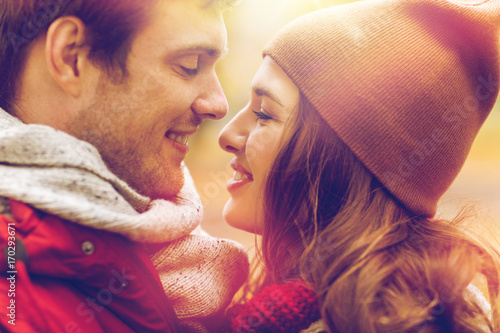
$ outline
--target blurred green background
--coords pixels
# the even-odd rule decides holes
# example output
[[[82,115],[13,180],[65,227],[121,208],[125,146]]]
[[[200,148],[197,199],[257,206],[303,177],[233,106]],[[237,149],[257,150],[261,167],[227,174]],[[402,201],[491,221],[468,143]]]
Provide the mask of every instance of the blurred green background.
[[[225,13],[225,20],[228,30],[229,54],[219,62],[217,69],[222,86],[228,99],[230,111],[224,120],[205,122],[200,132],[190,140],[191,149],[186,162],[191,171],[204,205],[205,213],[203,224],[205,230],[215,236],[237,240],[247,248],[252,248],[255,242],[254,236],[226,225],[222,217],[222,209],[228,197],[226,190],[226,181],[234,174],[228,163],[234,156],[219,149],[217,141],[218,134],[223,127],[248,101],[250,94],[250,85],[254,74],[261,62],[261,50],[266,43],[281,27],[294,18],[311,11],[333,5],[351,2],[346,0],[241,0],[237,6]],[[500,104],[498,102],[477,138],[467,161],[458,178],[440,202],[438,216],[451,219],[466,204],[472,205],[475,214],[469,221],[474,231],[483,235],[498,245],[500,237]]]

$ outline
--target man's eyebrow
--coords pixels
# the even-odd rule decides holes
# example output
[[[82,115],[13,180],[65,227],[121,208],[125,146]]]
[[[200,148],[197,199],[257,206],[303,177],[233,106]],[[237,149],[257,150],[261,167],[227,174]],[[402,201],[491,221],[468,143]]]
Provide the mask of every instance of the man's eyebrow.
[[[266,88],[259,86],[254,86],[253,89],[254,93],[259,96],[265,96],[271,99],[283,107],[283,104],[279,98]]]
[[[210,46],[198,45],[200,46],[187,46],[179,49],[176,53],[178,53],[200,52],[200,51],[205,53],[211,57],[218,58],[222,58],[228,53],[228,49],[227,46],[223,49],[214,48]]]

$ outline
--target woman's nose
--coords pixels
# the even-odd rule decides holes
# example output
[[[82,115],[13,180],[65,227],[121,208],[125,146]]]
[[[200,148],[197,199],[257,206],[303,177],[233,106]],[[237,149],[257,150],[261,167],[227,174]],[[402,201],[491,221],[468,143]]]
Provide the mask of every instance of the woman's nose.
[[[228,152],[236,154],[236,153],[244,151],[246,142],[248,136],[248,132],[246,128],[244,120],[242,116],[243,110],[242,110],[223,128],[219,135],[219,144],[222,149]]]

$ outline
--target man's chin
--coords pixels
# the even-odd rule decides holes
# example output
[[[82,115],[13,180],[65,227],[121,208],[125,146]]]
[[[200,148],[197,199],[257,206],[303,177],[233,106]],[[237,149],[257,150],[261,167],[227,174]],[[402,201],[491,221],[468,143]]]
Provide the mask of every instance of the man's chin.
[[[177,200],[184,184],[184,171],[182,166],[180,165],[174,168],[172,167],[167,170],[162,170],[162,172],[156,172],[151,171],[126,169],[121,165],[122,168],[110,168],[112,172],[124,181],[134,190],[139,194],[154,200],[161,199],[173,201]]]
[[[153,200],[164,199],[162,200],[176,201],[179,199],[179,195],[181,191],[184,184],[184,179],[183,174],[181,177],[177,177],[174,179],[170,179],[166,182],[159,182],[155,184],[151,184],[149,188],[143,188],[143,190],[138,190],[139,193],[143,195],[148,197]],[[167,185],[158,186],[163,183]]]

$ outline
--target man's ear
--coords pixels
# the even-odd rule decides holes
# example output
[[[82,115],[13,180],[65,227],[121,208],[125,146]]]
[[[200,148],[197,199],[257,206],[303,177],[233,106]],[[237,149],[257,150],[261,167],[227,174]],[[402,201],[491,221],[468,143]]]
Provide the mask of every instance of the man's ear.
[[[50,26],[47,31],[45,47],[46,61],[50,75],[51,75],[64,91],[74,97],[78,97],[81,91],[81,72],[85,65],[88,65],[88,47],[85,46],[86,28],[85,24],[78,18],[74,16],[65,16],[55,20]]]

